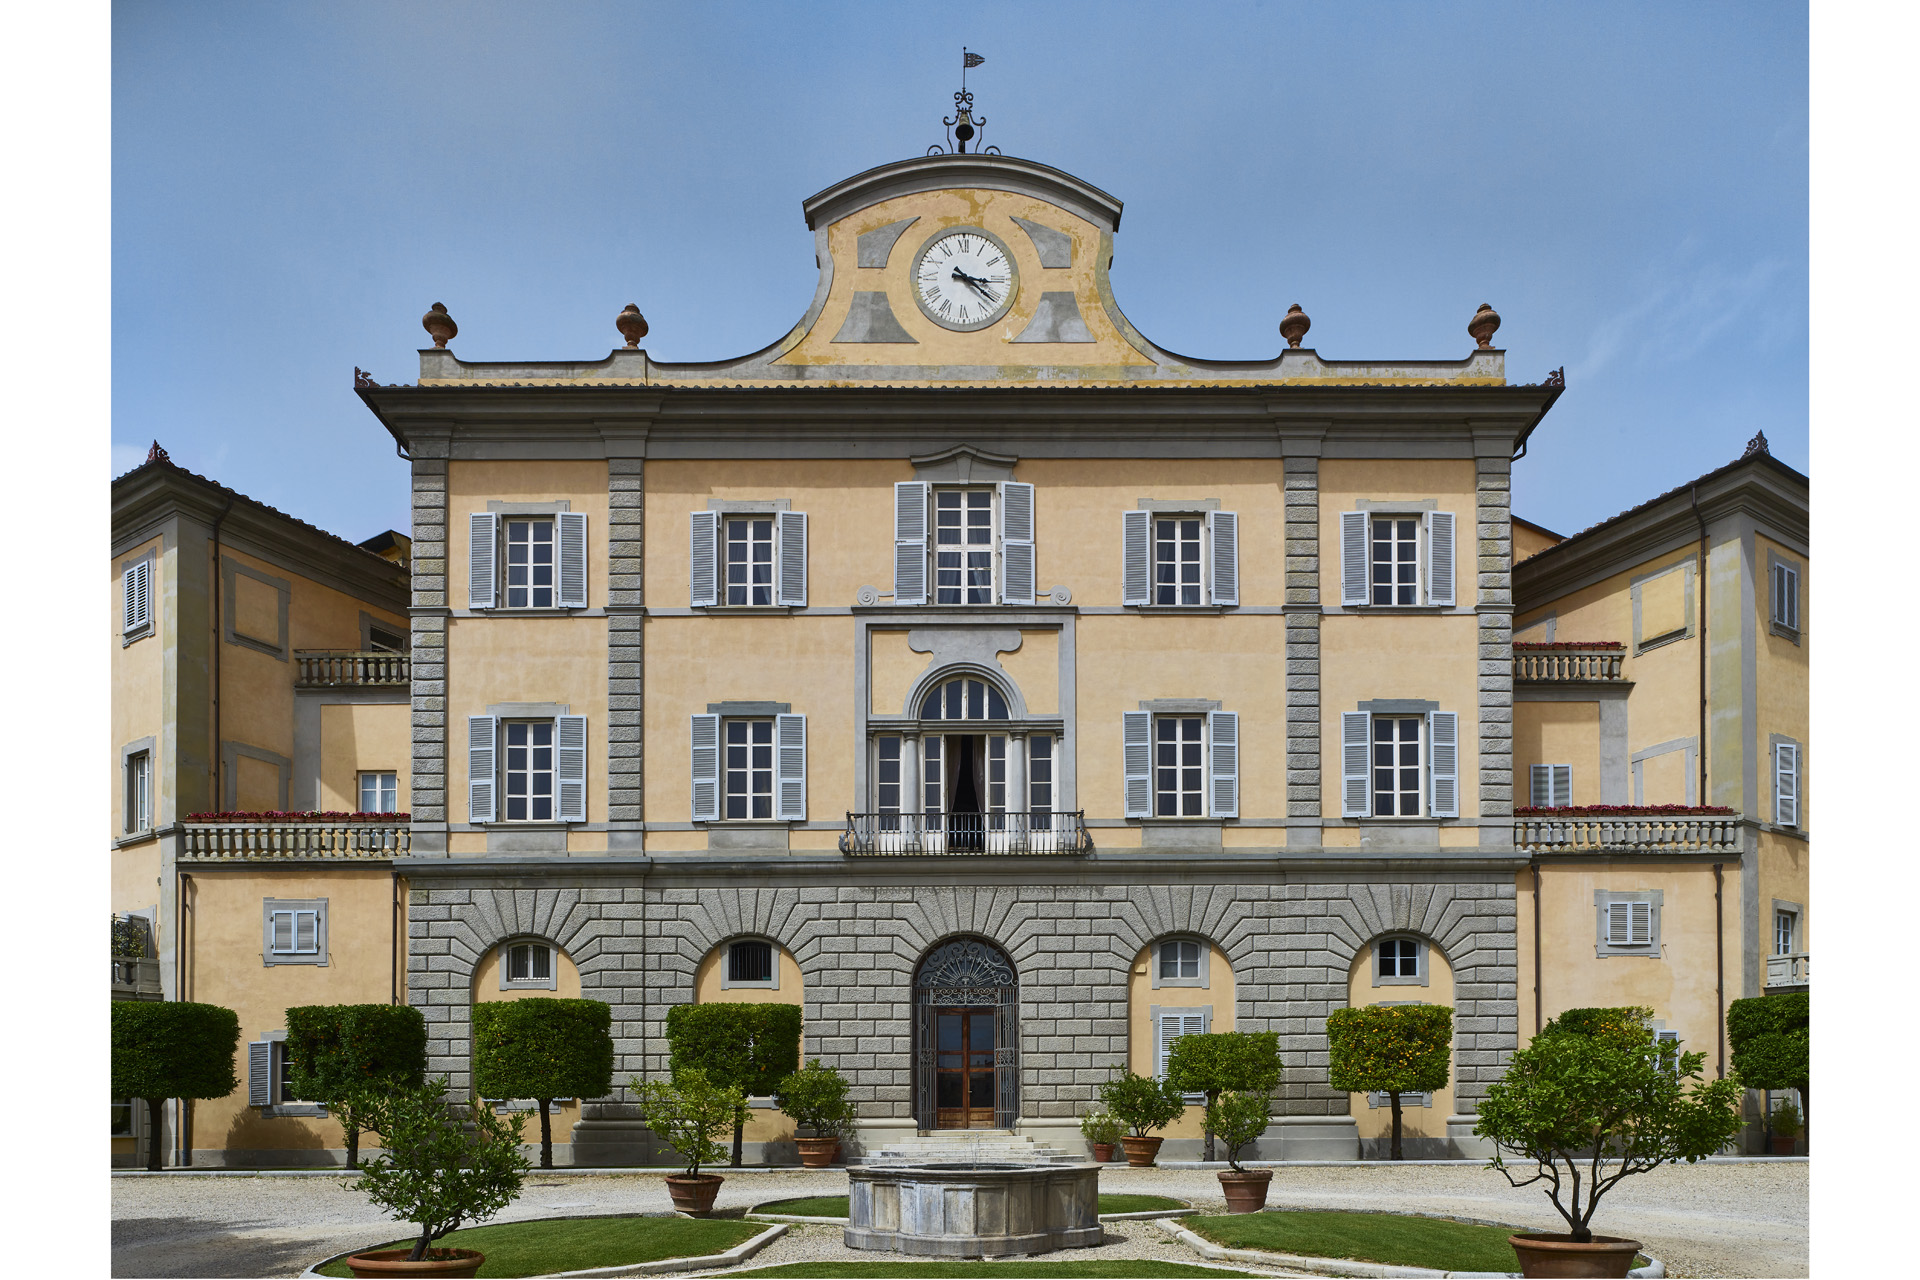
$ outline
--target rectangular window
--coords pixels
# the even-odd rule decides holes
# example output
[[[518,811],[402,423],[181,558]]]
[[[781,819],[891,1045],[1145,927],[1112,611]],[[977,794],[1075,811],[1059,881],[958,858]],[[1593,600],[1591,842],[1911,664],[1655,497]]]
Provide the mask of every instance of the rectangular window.
[[[1154,556],[1153,603],[1157,605],[1198,605],[1202,603],[1202,534],[1203,522],[1199,516],[1157,517],[1154,522]]]
[[[112,1122],[111,1135],[115,1137],[134,1137],[133,1116],[133,1099],[114,1099],[111,1104],[112,1112]]]
[[[1403,977],[1410,978],[1418,976],[1418,943],[1412,939],[1384,939],[1377,947],[1379,977],[1389,978]]]
[[[1051,735],[1035,734],[1027,737],[1028,767],[1028,807],[1036,830],[1050,822],[1054,803],[1054,740]]]
[[[774,519],[769,517],[729,518],[724,523],[726,605],[772,605],[774,601]]]
[[[902,738],[887,734],[877,739],[876,782],[876,811],[882,814],[896,815],[901,811],[902,791]]]
[[[1530,803],[1535,807],[1567,807],[1572,805],[1571,788],[1571,766],[1566,764],[1537,764],[1530,767]]]
[[[359,776],[359,813],[394,813],[398,811],[397,792],[397,772],[361,772]]]
[[[1774,955],[1788,955],[1794,953],[1797,921],[1797,913],[1789,911],[1775,911],[1775,922]]]
[[[518,943],[507,947],[507,981],[512,982],[548,982],[553,976],[551,948],[542,943]]]
[[[1652,945],[1652,904],[1648,902],[1612,902],[1607,905],[1607,943],[1611,946],[1643,947]]]
[[[1775,560],[1772,566],[1772,597],[1771,620],[1777,626],[1793,631],[1799,631],[1798,608],[1798,570],[1783,561]]]
[[[724,816],[728,819],[769,819],[773,818],[774,724],[771,719],[738,719],[724,721]]]
[[[508,821],[552,821],[554,817],[554,723],[550,721],[510,721],[505,724],[505,816]]]
[[[773,978],[773,953],[771,943],[760,940],[742,940],[730,945],[728,953],[728,980],[733,983],[770,982]]]
[[[936,490],[934,554],[936,605],[984,605],[994,603],[993,494],[991,490]]]
[[[319,954],[319,912],[314,909],[280,909],[269,912],[269,925],[270,951],[277,956],[302,956]]]
[[[400,653],[407,651],[407,641],[405,637],[395,632],[376,626],[368,626],[368,651]]]
[[[1204,789],[1203,716],[1162,716],[1155,719],[1155,765],[1154,772],[1155,816],[1164,817],[1204,816]]]
[[[552,608],[555,604],[555,522],[550,519],[506,519],[506,608]]]
[[[1006,809],[1008,766],[1008,740],[1005,734],[996,734],[987,736],[986,751],[988,813],[1004,814]]]
[[[1371,520],[1370,565],[1370,600],[1373,605],[1418,605],[1418,532],[1421,521],[1414,516],[1376,516]]]
[[[129,636],[149,630],[152,624],[152,558],[145,558],[128,565],[124,572],[124,584],[123,635]]]
[[[1200,977],[1200,964],[1201,960],[1200,943],[1192,940],[1172,940],[1161,943],[1159,950],[1159,976],[1163,979],[1196,979]]]
[[[1422,780],[1421,717],[1376,715],[1372,719],[1372,782],[1373,816],[1419,816],[1421,809]]]
[[[152,786],[151,754],[145,750],[128,755],[127,762],[125,813],[125,830],[130,833],[148,830],[153,826],[151,800]]]
[[[944,778],[943,755],[944,739],[936,736],[929,736],[922,740],[924,814],[929,821],[938,821],[943,809],[943,788]]]

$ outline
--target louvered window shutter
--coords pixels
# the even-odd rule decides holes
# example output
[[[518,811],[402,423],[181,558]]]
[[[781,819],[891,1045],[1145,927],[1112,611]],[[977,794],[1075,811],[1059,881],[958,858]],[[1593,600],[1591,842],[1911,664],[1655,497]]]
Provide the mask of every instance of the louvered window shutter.
[[[1151,775],[1151,714],[1144,711],[1123,712],[1123,756],[1125,817],[1149,817],[1152,810]]]
[[[557,599],[559,607],[582,608],[587,607],[587,514],[578,512],[561,512],[556,514],[556,527],[558,566],[558,588]]]
[[[491,512],[470,514],[470,564],[469,609],[490,609],[496,606],[497,579],[496,558],[497,530],[497,515]]]
[[[562,715],[556,721],[556,782],[558,798],[558,820],[564,822],[585,822],[587,818],[586,785],[587,763],[587,741],[586,716]]]
[[[274,1100],[272,1094],[272,1043],[267,1040],[248,1043],[248,1105],[255,1107],[271,1106]]]
[[[1122,581],[1123,605],[1148,605],[1151,598],[1151,513],[1143,510],[1123,511],[1123,576]]]
[[[807,575],[807,516],[804,512],[779,512],[776,517],[779,538],[777,603],[784,606],[806,607],[808,594]]]
[[[691,715],[691,759],[692,821],[718,821],[720,814],[720,716],[712,714]]]
[[[895,486],[895,546],[894,591],[895,603],[919,605],[927,603],[928,554],[927,549],[928,499],[929,485],[924,482],[897,482]]]
[[[1455,601],[1455,517],[1453,512],[1433,511],[1426,515],[1429,559],[1428,588],[1428,604],[1441,606],[1453,606]]]
[[[275,955],[291,954],[294,949],[294,934],[293,911],[274,911],[270,915],[269,949]]]
[[[690,545],[690,607],[714,606],[719,603],[719,571],[718,564],[719,512],[691,512]]]
[[[1431,817],[1459,817],[1458,778],[1458,754],[1457,713],[1436,711],[1429,714],[1430,743]]]
[[[470,823],[488,823],[496,820],[496,718],[492,716],[469,716],[469,751],[468,774]]]
[[[1001,484],[1002,570],[1002,603],[1032,605],[1034,599],[1036,579],[1034,485],[1009,481]]]
[[[1535,764],[1530,767],[1530,804],[1535,807],[1547,807],[1552,804],[1551,793],[1551,765]]]
[[[125,600],[124,631],[130,632],[149,625],[151,620],[151,576],[152,560],[142,560],[129,566],[125,573]]]
[[[1196,1013],[1162,1013],[1158,1020],[1158,1037],[1156,1078],[1164,1079],[1169,1069],[1172,1050],[1180,1038],[1185,1035],[1207,1034],[1210,1013]],[[1188,1095],[1190,1102],[1194,1095]]]
[[[1215,711],[1210,713],[1211,793],[1212,816],[1218,818],[1238,818],[1238,778],[1239,756],[1238,713]]]
[[[1652,904],[1648,902],[1629,902],[1629,922],[1630,942],[1635,945],[1650,945],[1652,940],[1651,922]]]
[[[1630,904],[1625,902],[1614,902],[1607,905],[1607,942],[1611,945],[1626,945],[1630,940]]]
[[[1551,765],[1551,783],[1550,788],[1551,804],[1556,807],[1567,807],[1572,805],[1572,788],[1571,765]]]
[[[1776,767],[1776,810],[1775,821],[1776,825],[1797,827],[1799,795],[1798,745],[1790,743],[1779,743],[1775,745]]]
[[[1369,712],[1343,712],[1341,716],[1342,734],[1342,815],[1348,817],[1365,817],[1370,811],[1369,765],[1371,746],[1369,739],[1371,730]]]
[[[775,717],[775,789],[777,818],[787,821],[806,821],[806,716],[798,714],[780,714]]]
[[[1214,511],[1209,514],[1209,523],[1211,547],[1210,565],[1211,583],[1211,604],[1223,606],[1238,606],[1238,556],[1237,513],[1228,511]]]
[[[1363,511],[1340,512],[1341,544],[1341,599],[1343,607],[1366,605],[1368,601],[1368,514]]]
[[[310,910],[300,910],[292,913],[294,932],[294,940],[293,951],[297,954],[310,955],[318,953],[318,912]]]

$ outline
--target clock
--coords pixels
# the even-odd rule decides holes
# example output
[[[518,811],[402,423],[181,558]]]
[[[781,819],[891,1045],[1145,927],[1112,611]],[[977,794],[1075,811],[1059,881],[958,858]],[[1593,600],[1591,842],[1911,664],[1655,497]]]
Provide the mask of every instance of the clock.
[[[1018,289],[1018,273],[1012,254],[1001,240],[979,227],[961,226],[944,229],[930,238],[918,252],[911,267],[914,298],[927,318],[947,329],[962,332],[981,330],[1005,316]]]

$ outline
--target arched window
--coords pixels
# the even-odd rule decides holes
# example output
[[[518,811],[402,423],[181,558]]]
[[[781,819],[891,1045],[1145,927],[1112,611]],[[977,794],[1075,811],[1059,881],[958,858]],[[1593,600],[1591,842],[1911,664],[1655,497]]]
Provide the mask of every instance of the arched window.
[[[959,677],[945,682],[929,691],[921,705],[920,718],[924,720],[1006,720],[1010,718],[1010,711],[1005,697],[996,686],[978,678]]]

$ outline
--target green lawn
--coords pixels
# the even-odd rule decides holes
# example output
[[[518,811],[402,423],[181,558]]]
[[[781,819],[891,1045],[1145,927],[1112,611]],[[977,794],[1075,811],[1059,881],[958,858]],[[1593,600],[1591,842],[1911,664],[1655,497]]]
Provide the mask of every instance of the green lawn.
[[[753,1212],[800,1216],[844,1218],[849,1216],[849,1197],[843,1195],[796,1198],[756,1206]],[[1103,1193],[1099,1197],[1099,1212],[1103,1214],[1141,1212],[1156,1210],[1186,1208],[1185,1202],[1163,1196]]]
[[[944,1280],[949,1277],[1017,1277],[1034,1280],[1074,1277],[1110,1278],[1118,1280],[1192,1277],[1196,1280],[1216,1280],[1223,1277],[1247,1277],[1249,1273],[1181,1264],[1141,1260],[1112,1260],[1108,1261],[1012,1262],[958,1261],[901,1263],[897,1262],[797,1263],[728,1273],[728,1277],[792,1277],[801,1278],[882,1277],[903,1280]]]
[[[710,1255],[729,1249],[767,1229],[764,1225],[733,1220],[700,1220],[680,1218],[619,1217],[560,1219],[495,1224],[456,1231],[437,1242],[435,1247],[478,1249],[487,1255],[479,1277],[523,1277],[680,1257]],[[342,1260],[321,1268],[322,1275],[351,1277],[350,1270]],[[407,1240],[377,1247],[399,1247],[412,1243]]]
[[[1514,1229],[1432,1218],[1359,1212],[1288,1210],[1248,1214],[1192,1217],[1182,1220],[1185,1226],[1215,1243],[1229,1247],[1460,1271],[1515,1272],[1520,1263],[1507,1238]]]

